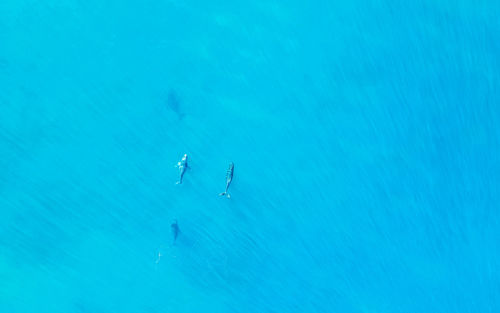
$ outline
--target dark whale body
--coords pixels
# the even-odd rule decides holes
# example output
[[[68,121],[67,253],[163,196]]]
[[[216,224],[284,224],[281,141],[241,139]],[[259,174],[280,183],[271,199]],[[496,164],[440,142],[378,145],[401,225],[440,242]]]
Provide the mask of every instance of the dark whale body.
[[[228,189],[232,181],[234,172],[234,164],[235,163],[231,162],[228,169],[226,173],[226,187],[224,192],[220,193],[221,196],[225,195],[229,198],[230,198],[230,194],[228,193]]]

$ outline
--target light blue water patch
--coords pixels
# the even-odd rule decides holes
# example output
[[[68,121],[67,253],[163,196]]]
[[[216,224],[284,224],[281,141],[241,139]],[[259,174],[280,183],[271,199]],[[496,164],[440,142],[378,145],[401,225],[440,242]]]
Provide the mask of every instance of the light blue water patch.
[[[427,1],[413,4],[390,1],[144,1],[3,1],[0,9],[0,312],[495,312],[500,310],[499,214],[500,82],[500,5],[493,1]],[[229,199],[217,195],[225,189],[225,175],[230,161],[236,165]],[[181,185],[175,185],[179,173],[175,165],[187,152],[190,166]],[[180,234],[174,246],[170,224],[178,219]]]

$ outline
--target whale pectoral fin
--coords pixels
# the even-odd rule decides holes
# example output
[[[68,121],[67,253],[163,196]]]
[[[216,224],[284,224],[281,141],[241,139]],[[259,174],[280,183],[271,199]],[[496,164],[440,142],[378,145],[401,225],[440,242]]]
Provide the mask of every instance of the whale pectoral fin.
[[[181,184],[182,184],[182,181],[178,181],[177,180],[176,185]]]
[[[231,197],[229,193],[227,193],[227,198],[230,199]]]
[[[223,196],[227,193],[225,192],[223,192],[219,194],[219,196]]]

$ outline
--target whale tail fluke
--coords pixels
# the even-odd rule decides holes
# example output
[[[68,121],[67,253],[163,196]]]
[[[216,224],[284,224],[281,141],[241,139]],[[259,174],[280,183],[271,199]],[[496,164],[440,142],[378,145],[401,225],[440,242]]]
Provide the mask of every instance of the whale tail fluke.
[[[223,192],[218,195],[222,196],[226,195],[228,199],[229,197],[230,199],[230,194],[227,192]]]
[[[223,192],[218,195],[223,196],[226,194],[226,193],[227,192]]]

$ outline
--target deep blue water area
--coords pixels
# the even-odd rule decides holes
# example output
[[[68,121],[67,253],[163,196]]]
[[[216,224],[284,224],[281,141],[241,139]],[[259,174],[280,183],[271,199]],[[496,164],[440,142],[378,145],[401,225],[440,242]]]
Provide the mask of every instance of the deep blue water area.
[[[227,312],[344,312],[349,313],[500,312],[500,18],[500,1],[360,1],[312,1],[72,0],[4,0],[0,2],[0,313]],[[224,190],[229,162],[236,164],[229,199],[218,195]],[[180,169],[174,167],[186,152],[190,163],[182,184],[176,186]],[[174,244],[171,224],[177,219],[180,233]]]

